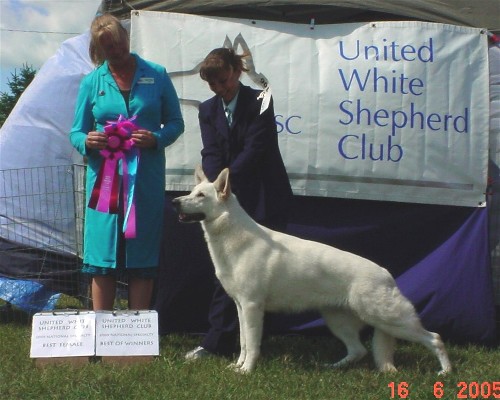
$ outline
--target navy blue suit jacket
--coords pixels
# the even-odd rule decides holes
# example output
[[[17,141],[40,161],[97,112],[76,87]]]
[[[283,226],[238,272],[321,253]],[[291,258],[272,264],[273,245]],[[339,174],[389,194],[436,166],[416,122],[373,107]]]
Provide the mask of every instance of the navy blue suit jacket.
[[[277,131],[272,98],[266,111],[260,113],[262,99],[257,99],[261,91],[241,84],[231,127],[229,127],[220,96],[215,96],[201,104],[199,110],[199,120],[203,144],[203,148],[201,152],[203,169],[209,180],[214,181],[222,170],[228,166],[230,173],[230,181],[232,189],[241,205],[253,219],[265,225],[272,227],[284,227],[287,219],[288,209],[292,194],[290,184],[278,145]]]

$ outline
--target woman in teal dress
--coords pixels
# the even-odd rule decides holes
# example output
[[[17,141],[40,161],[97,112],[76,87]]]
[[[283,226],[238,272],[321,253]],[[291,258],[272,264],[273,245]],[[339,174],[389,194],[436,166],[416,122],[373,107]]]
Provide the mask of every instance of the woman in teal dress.
[[[86,199],[88,205],[95,183],[104,160],[101,151],[109,148],[108,137],[104,132],[104,127],[122,116],[127,119],[135,118],[134,123],[138,128],[132,132],[130,138],[139,153],[134,193],[136,230],[134,238],[125,238],[123,232],[123,219],[127,206],[122,200],[118,213],[102,212],[87,206],[85,213],[83,272],[92,274],[92,297],[94,310],[112,310],[115,298],[116,280],[120,272],[126,272],[128,280],[128,305],[130,309],[149,309],[151,301],[154,279],[158,265],[162,232],[165,188],[165,148],[173,143],[184,131],[184,124],[176,91],[164,67],[145,60],[130,51],[128,34],[117,18],[106,14],[95,18],[91,26],[91,39],[89,52],[96,69],[83,78],[80,86],[70,138],[71,144],[87,159]],[[123,194],[123,179],[120,187],[121,199]],[[124,171],[121,161],[117,170]]]

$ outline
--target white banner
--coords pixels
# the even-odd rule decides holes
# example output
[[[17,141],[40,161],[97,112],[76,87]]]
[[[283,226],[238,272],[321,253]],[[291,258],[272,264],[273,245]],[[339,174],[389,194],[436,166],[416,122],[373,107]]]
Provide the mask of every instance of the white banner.
[[[300,195],[337,197],[470,206],[484,206],[487,173],[489,114],[489,85],[486,35],[479,29],[422,22],[381,22],[315,26],[275,22],[213,18],[173,13],[134,11],[132,15],[131,34],[132,49],[145,58],[164,65],[168,70],[181,100],[186,129],[180,139],[166,151],[167,190],[190,190],[193,185],[193,168],[201,162],[201,141],[197,116],[197,105],[213,95],[198,73],[199,62],[215,47],[232,47],[239,53],[250,52],[247,62],[250,71],[243,75],[242,82],[253,87],[270,87],[273,95],[280,146],[294,192]]]

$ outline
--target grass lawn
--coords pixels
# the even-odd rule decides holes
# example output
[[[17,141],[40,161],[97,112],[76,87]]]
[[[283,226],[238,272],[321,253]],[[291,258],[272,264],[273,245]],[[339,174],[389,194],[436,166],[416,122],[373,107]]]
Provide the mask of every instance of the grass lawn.
[[[199,337],[184,335],[171,335],[160,338],[160,356],[145,364],[117,365],[95,360],[81,365],[70,364],[39,366],[29,357],[30,349],[31,324],[28,317],[0,321],[0,400],[49,399],[142,399],[203,400],[207,399],[264,400],[337,400],[432,399],[491,399],[500,398],[500,348],[485,348],[478,346],[462,346],[446,344],[454,368],[453,372],[443,378],[437,375],[439,364],[433,355],[420,345],[399,342],[395,359],[399,372],[392,374],[381,374],[376,371],[372,360],[369,356],[351,368],[338,370],[323,365],[338,359],[344,354],[343,345],[333,337],[319,336],[271,336],[263,339],[262,356],[255,371],[248,375],[240,375],[226,367],[230,360],[222,358],[210,358],[200,362],[184,363],[183,354],[199,344]]]

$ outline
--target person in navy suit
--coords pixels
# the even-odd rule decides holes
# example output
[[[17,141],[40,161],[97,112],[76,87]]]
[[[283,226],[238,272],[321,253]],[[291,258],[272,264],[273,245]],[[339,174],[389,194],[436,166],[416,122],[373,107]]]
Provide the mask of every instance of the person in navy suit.
[[[210,181],[214,181],[224,168],[229,167],[231,187],[241,205],[251,217],[259,223],[272,229],[282,231],[286,229],[288,210],[292,197],[292,192],[288,177],[279,148],[277,132],[272,98],[265,100],[262,90],[256,90],[240,83],[241,73],[248,71],[244,65],[244,55],[237,55],[233,49],[225,48],[218,48],[211,51],[204,60],[200,68],[200,76],[216,95],[202,103],[199,108],[199,122],[203,145],[201,153],[203,171]],[[210,327],[200,346],[186,354],[186,359],[191,360],[213,354],[228,356],[237,351],[238,322],[236,307],[233,301],[226,293],[215,276],[215,288],[208,315]]]

